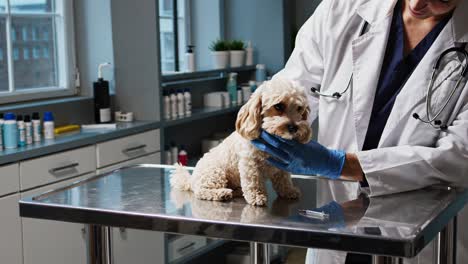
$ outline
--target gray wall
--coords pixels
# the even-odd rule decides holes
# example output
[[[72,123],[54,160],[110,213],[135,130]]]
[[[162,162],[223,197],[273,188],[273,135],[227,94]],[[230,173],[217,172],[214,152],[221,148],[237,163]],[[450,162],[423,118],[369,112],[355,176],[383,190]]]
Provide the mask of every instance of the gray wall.
[[[286,60],[284,54],[284,41],[285,37],[284,32],[284,12],[283,1],[289,1],[287,0],[225,0],[225,14],[224,18],[225,28],[225,39],[232,39],[251,40],[255,49],[255,62],[258,63],[266,64],[270,74],[279,71],[284,65]]]
[[[160,99],[159,78],[160,66],[159,59],[158,12],[155,0],[139,0],[138,2],[126,0],[112,0],[111,5],[113,49],[114,53],[116,97],[116,105],[117,109],[125,111],[133,111],[137,120],[158,120],[160,111]]]
[[[195,50],[197,70],[208,69],[213,68],[209,47],[212,42],[213,41],[222,37],[223,27],[222,17],[223,13],[223,0],[193,0],[191,3],[192,14],[191,15],[191,24],[192,38],[193,42],[196,47]]]
[[[74,1],[75,23],[75,36],[77,59],[78,67],[80,71],[81,95],[86,96],[93,96],[92,83],[97,80],[97,71],[99,63],[108,62],[114,64],[113,54],[112,31],[110,7],[110,0],[82,0],[78,1]],[[106,68],[103,72],[104,78],[110,81],[112,91],[114,88],[114,82],[113,69]]]

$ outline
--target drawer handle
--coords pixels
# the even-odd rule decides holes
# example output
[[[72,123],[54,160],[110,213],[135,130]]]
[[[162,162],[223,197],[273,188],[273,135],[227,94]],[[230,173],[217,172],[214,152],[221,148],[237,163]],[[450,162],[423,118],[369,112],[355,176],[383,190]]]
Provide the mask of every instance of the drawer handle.
[[[122,150],[122,152],[126,153],[135,151],[146,148],[148,146],[145,144],[141,144],[143,145],[140,145],[133,147]]]
[[[79,163],[74,163],[60,167],[54,168],[49,170],[50,173],[57,173],[61,171],[68,170],[76,167],[79,166]]]
[[[177,249],[177,252],[180,253],[183,251],[192,247],[197,243],[194,242],[192,242],[187,245],[181,248]]]

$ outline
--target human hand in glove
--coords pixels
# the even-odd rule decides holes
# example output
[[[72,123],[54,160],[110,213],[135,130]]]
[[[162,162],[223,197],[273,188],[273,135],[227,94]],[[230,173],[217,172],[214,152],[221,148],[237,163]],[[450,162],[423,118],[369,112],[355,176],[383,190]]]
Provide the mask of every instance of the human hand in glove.
[[[294,174],[313,175],[319,175],[327,177],[331,179],[336,179],[340,177],[345,161],[346,152],[339,150],[335,150],[327,148],[315,141],[310,141],[309,143],[303,144],[293,140],[284,139],[271,134],[263,130],[259,138],[251,141],[256,148],[267,153],[272,156],[267,161],[274,166]]]

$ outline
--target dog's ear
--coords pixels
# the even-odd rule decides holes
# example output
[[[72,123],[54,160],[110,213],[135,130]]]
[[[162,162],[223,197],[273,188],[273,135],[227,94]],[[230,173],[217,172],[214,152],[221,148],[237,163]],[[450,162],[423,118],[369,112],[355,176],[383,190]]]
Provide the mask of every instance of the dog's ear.
[[[259,137],[260,133],[262,117],[262,93],[263,87],[259,87],[252,95],[250,99],[247,102],[239,111],[236,122],[236,131],[243,137],[249,140],[255,139]]]

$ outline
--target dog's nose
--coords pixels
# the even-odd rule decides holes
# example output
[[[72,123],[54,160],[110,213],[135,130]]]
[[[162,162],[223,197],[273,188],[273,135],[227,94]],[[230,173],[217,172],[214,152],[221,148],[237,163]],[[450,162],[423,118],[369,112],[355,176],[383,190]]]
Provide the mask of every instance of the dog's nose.
[[[294,133],[298,131],[298,126],[293,124],[289,124],[287,127],[287,128],[290,133]]]

